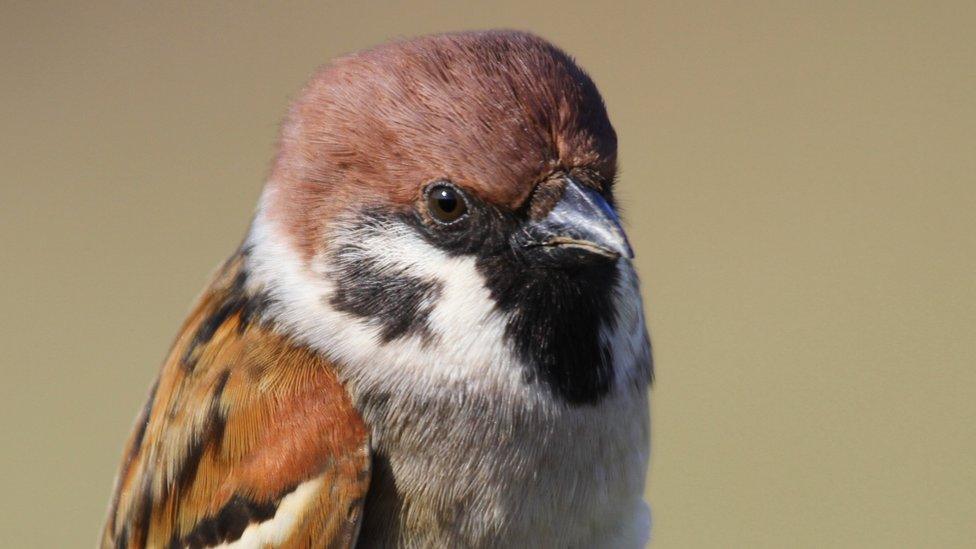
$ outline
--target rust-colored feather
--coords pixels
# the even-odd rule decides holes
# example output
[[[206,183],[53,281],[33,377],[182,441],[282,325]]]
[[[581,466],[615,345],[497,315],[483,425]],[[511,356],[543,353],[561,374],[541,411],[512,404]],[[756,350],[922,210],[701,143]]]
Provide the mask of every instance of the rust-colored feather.
[[[567,54],[537,36],[511,30],[432,35],[388,44],[333,60],[312,78],[291,107],[283,125],[268,188],[282,191],[269,197],[267,214],[292,231],[291,238],[308,260],[339,211],[364,200],[407,208],[420,201],[422,187],[433,180],[448,179],[491,203],[514,210],[522,206],[537,184],[556,174],[572,172],[577,179],[608,187],[615,177],[617,139],[596,86]]]
[[[241,255],[235,256],[222,268],[183,326],[127,444],[101,546],[106,547],[210,546],[240,538],[243,529],[276,516],[281,501],[302,484],[317,490],[299,510],[280,546],[307,546],[310,540],[329,546],[352,546],[369,480],[368,432],[328,361],[296,345],[259,322],[260,296],[247,294]]]

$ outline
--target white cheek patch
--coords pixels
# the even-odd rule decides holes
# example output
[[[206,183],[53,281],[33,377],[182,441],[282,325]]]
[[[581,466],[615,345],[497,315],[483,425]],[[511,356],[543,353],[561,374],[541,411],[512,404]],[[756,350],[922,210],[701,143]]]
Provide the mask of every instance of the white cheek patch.
[[[437,283],[439,292],[426,317],[428,333],[410,334],[384,342],[380,327],[369,319],[337,310],[330,302],[336,291],[333,265],[329,253],[316,256],[310,268],[304,265],[282,235],[259,213],[254,222],[247,243],[252,249],[247,263],[250,273],[249,284],[261,286],[271,299],[269,313],[293,336],[337,362],[352,379],[369,385],[380,384],[386,387],[408,385],[429,391],[445,384],[460,383],[471,386],[488,385],[495,389],[522,391],[525,386],[522,369],[504,341],[505,319],[497,310],[472,257],[448,255],[426,242],[409,227],[395,223],[336,232],[333,242],[342,248],[347,259],[369,261],[383,272],[400,273]]]
[[[430,351],[437,351],[439,363],[452,365],[451,372],[463,371],[472,367],[482,371],[493,362],[511,360],[503,346],[505,321],[485,285],[483,276],[477,271],[475,258],[471,256],[451,256],[426,242],[410,228],[400,224],[390,223],[385,226],[337,233],[338,241],[355,243],[352,247],[366,259],[390,273],[402,272],[423,280],[436,281],[439,293],[428,315],[427,322],[433,337],[433,343],[428,345]],[[329,265],[321,260],[320,267],[323,278],[329,279]]]
[[[515,348],[506,339],[506,316],[494,302],[473,256],[452,256],[427,242],[410,226],[394,220],[375,219],[363,225],[362,220],[341,225],[331,236],[333,250],[320,253],[307,266],[274,224],[267,221],[259,209],[246,244],[252,249],[248,258],[249,284],[270,295],[268,313],[287,333],[336,362],[345,378],[371,388],[429,394],[461,385],[468,390],[521,395],[525,401],[537,401],[542,392],[530,390],[526,380],[527,365],[515,354]],[[408,277],[436,285],[436,289],[420,303],[425,330],[384,338],[382,319],[353,314],[335,306],[337,270],[334,249],[340,249],[345,262],[367,263],[382,275]],[[616,321],[601,328],[599,338],[612,351],[615,389],[646,382],[650,374],[650,352],[637,277],[630,261],[619,261],[619,278],[613,290]]]

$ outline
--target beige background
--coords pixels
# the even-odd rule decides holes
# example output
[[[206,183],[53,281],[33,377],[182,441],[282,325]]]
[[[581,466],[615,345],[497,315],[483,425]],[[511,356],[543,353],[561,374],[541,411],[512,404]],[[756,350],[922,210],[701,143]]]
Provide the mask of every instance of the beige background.
[[[655,456],[648,489],[655,512],[656,547],[971,547],[976,541],[976,185],[976,3],[766,2],[509,3],[462,7],[425,3],[412,6],[203,3],[49,4],[5,1],[0,8],[0,345],[2,349],[0,547],[90,547],[97,536],[124,438],[181,318],[212,268],[234,248],[243,233],[269,163],[278,120],[288,100],[315,66],[336,55],[395,37],[435,31],[505,26],[534,30],[570,50],[602,89],[620,138],[623,173],[621,191],[644,285],[659,374],[653,394]]]

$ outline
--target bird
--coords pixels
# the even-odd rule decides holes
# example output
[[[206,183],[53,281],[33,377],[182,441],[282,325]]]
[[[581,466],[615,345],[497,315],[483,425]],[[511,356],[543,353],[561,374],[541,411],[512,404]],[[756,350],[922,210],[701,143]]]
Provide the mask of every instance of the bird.
[[[638,274],[614,193],[617,176],[617,137],[596,84],[565,51],[533,33],[510,30],[484,30],[404,38],[336,58],[314,72],[284,115],[269,173],[242,243],[216,271],[179,331],[124,447],[100,547],[641,547],[650,536],[650,512],[644,494],[650,451],[649,390],[654,374]]]

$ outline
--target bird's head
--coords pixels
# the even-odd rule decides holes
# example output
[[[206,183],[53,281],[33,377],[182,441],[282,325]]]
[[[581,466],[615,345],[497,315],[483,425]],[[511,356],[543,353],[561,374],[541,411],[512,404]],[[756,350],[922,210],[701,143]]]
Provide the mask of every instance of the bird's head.
[[[614,206],[617,140],[596,86],[569,56],[542,39],[526,33],[496,31],[432,36],[394,43],[338,59],[315,75],[292,106],[281,131],[280,146],[249,240],[251,270],[270,298],[275,316],[295,336],[350,367],[361,380],[404,375],[427,382],[520,387],[542,384],[550,394],[570,403],[594,403],[630,374],[620,372],[620,354],[633,358],[646,344],[631,250]]]

